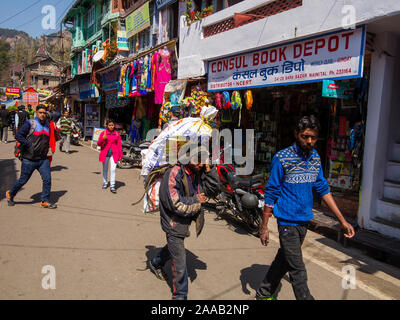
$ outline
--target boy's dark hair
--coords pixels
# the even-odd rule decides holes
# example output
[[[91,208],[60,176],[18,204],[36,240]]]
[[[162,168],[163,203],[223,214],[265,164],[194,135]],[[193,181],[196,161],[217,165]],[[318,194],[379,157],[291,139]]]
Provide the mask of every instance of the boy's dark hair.
[[[43,109],[47,111],[46,106],[42,105],[38,105],[36,108],[36,111],[40,111],[38,110]]]
[[[320,125],[319,120],[313,115],[309,115],[311,116],[304,116],[300,118],[297,122],[295,126],[295,131],[298,133],[303,131],[307,129],[310,129],[315,130],[319,132],[320,130]]]

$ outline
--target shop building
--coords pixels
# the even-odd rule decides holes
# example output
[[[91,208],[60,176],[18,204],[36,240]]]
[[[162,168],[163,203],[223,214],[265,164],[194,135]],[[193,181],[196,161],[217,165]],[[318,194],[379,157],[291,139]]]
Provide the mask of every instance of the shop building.
[[[360,227],[376,231],[389,236],[400,238],[400,138],[395,128],[400,118],[396,104],[399,100],[398,79],[400,64],[398,59],[400,39],[400,3],[396,1],[383,1],[377,9],[375,1],[349,1],[345,4],[334,1],[300,0],[292,1],[280,0],[270,1],[254,0],[237,3],[189,25],[185,23],[185,16],[181,20],[178,79],[208,76],[207,91],[215,96],[217,93],[238,91],[243,100],[247,90],[251,90],[254,102],[250,111],[243,107],[242,111],[232,110],[224,116],[225,126],[232,128],[255,128],[255,142],[256,171],[268,173],[268,166],[275,152],[293,143],[290,120],[299,115],[315,113],[323,123],[318,148],[332,193],[346,216],[356,216]]]

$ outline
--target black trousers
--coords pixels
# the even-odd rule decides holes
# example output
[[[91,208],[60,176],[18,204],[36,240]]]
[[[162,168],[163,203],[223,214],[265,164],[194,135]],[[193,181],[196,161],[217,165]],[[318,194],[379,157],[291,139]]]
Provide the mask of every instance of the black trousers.
[[[304,241],[307,231],[307,226],[302,226],[283,225],[278,227],[280,243],[280,248],[265,277],[256,293],[256,298],[268,298],[274,294],[282,279],[287,272],[288,272],[295,296],[297,300],[314,300],[307,285],[307,275],[302,255],[301,247]]]
[[[153,265],[157,268],[163,267],[166,262],[171,259],[172,265],[172,273],[173,277],[172,282],[173,287],[172,290],[172,299],[182,299],[187,298],[188,292],[188,275],[186,261],[186,251],[184,245],[184,238],[171,235],[167,234],[167,245],[161,249],[156,257],[152,261]]]

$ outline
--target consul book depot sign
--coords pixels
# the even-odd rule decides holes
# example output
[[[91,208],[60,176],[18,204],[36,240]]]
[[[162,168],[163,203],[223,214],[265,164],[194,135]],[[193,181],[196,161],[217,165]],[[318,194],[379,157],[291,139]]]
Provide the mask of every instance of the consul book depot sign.
[[[365,46],[365,27],[361,26],[353,30],[347,30],[309,38],[242,54],[209,61],[208,66],[208,91],[231,90],[300,83],[320,81],[324,79],[342,79],[362,77],[363,73],[364,50]]]

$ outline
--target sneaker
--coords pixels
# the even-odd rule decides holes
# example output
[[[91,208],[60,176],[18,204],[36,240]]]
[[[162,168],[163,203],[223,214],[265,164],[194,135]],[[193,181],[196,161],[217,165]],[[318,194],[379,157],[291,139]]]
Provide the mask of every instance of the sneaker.
[[[116,191],[115,187],[111,186],[110,189],[111,192],[115,194],[116,192]]]
[[[10,191],[9,189],[6,193],[6,197],[8,204],[8,206],[14,206],[15,204],[13,200],[13,197],[11,197],[10,192]]]
[[[58,205],[54,204],[48,202],[44,202],[42,201],[40,205],[41,208],[54,209],[58,207],[56,206]]]
[[[162,268],[156,268],[153,264],[151,260],[148,260],[148,266],[152,273],[159,279],[164,281],[166,280],[162,272]]]
[[[275,296],[271,296],[267,298],[265,297],[257,297],[254,299],[259,300],[277,300],[273,297]]]
[[[108,181],[107,183],[103,183],[102,189],[107,189],[108,187]]]

